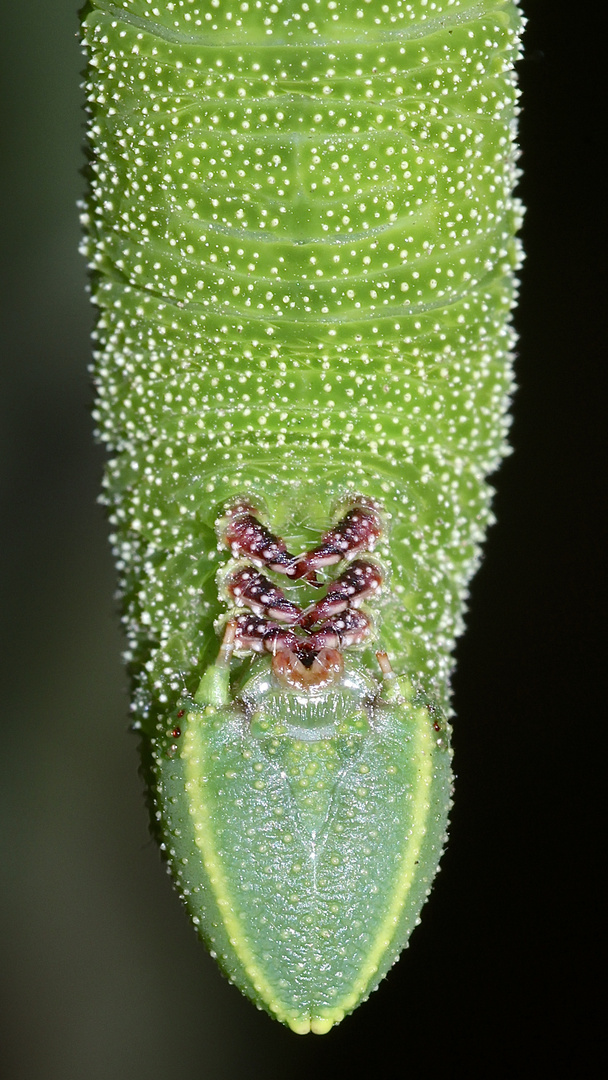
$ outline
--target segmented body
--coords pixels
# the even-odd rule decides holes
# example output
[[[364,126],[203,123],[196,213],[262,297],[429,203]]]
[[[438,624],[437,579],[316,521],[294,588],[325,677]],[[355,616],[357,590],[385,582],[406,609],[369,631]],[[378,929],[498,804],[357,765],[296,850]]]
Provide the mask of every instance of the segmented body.
[[[192,911],[231,976],[256,1000],[297,1030],[325,1030],[371,990],[403,945],[426,894],[443,842],[449,787],[445,728],[436,736],[427,705],[448,709],[452,648],[490,514],[488,476],[504,454],[517,259],[514,132],[519,21],[516,5],[502,0],[415,0],[242,3],[231,0],[94,0],[85,18],[93,155],[88,248],[96,274],[98,425],[113,454],[106,479],[124,595],[136,718],[155,766],[159,814],[175,873]],[[360,659],[346,660],[373,734],[348,729],[307,740],[280,727],[296,699],[269,692],[265,703],[279,748],[254,726],[261,676],[229,706],[208,701],[220,727],[201,735],[205,707],[190,704],[205,670],[218,651],[222,633],[213,627],[235,598],[219,588],[215,575],[230,553],[215,529],[235,499],[249,499],[267,526],[293,553],[312,549],[348,506],[372,500],[384,522],[374,553],[383,581],[369,618],[376,636],[359,643]],[[425,698],[400,688],[398,715],[383,711],[371,688],[382,683],[371,642]],[[312,602],[307,581],[295,578],[286,588],[290,604]],[[325,827],[323,886],[309,843]],[[315,769],[322,778],[309,806],[300,794]],[[346,706],[337,691],[334,706],[324,697],[323,723]],[[283,912],[271,936],[262,913],[273,905]],[[356,830],[331,847],[332,823]],[[390,806],[405,793],[413,806],[391,815]],[[259,820],[261,832],[243,840],[246,820]],[[356,782],[355,769],[372,772],[372,786]],[[292,824],[275,828],[280,806]]]

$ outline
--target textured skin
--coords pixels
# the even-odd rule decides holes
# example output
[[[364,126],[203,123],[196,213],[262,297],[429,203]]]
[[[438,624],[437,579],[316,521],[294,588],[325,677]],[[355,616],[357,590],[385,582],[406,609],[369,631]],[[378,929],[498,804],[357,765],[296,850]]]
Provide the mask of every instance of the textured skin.
[[[373,989],[397,957],[415,924],[435,873],[444,841],[451,782],[448,734],[445,724],[429,721],[428,703],[402,684],[403,703],[377,702],[373,710],[357,708],[352,697],[336,693],[311,707],[317,729],[332,728],[332,736],[313,739],[296,700],[286,710],[284,694],[258,694],[262,706],[244,718],[235,707],[208,707],[189,714],[180,734],[181,751],[158,756],[165,835],[175,877],[194,919],[234,982],[297,1033],[325,1033]],[[262,661],[255,679],[268,682],[268,665]],[[350,679],[362,678],[360,666],[351,664]]]
[[[228,499],[247,493],[295,553],[319,541],[340,501],[353,492],[381,502],[388,529],[376,552],[389,574],[376,615],[377,641],[395,668],[448,712],[451,653],[490,514],[488,476],[504,456],[513,338],[508,316],[514,302],[519,206],[514,198],[516,92],[512,67],[518,55],[519,12],[504,0],[320,0],[247,3],[229,0],[120,0],[90,3],[83,20],[89,67],[91,193],[86,222],[99,316],[96,366],[98,429],[112,452],[106,483],[124,597],[137,726],[142,730],[145,760],[155,762],[157,811],[173,870],[192,912],[228,972],[253,999],[297,1030],[326,1030],[374,987],[407,939],[436,868],[445,830],[449,786],[445,729],[436,739],[427,711],[401,681],[396,704],[367,706],[368,736],[359,736],[358,762],[370,767],[379,801],[357,796],[353,772],[336,765],[343,749],[338,732],[304,744],[307,764],[322,771],[321,800],[310,820],[293,795],[303,765],[299,740],[280,734],[289,791],[273,788],[272,800],[253,785],[273,767],[268,747],[234,704],[208,701],[214,724],[203,725],[204,708],[189,707],[178,736],[171,736],[183,691],[192,696],[220,644],[212,623],[225,609],[214,575],[227,556],[213,531]],[[285,859],[285,830],[264,829],[266,849],[239,846],[246,820],[260,821],[282,802],[300,856],[317,828],[358,821],[329,858],[322,890],[293,853]],[[380,916],[401,896],[392,872],[408,830],[405,802],[415,790],[425,744],[431,759],[418,823],[430,835],[389,936]],[[369,846],[379,891],[366,890],[355,859]],[[377,688],[381,681],[372,648],[357,660]],[[402,787],[384,786],[389,757],[402,775]],[[208,847],[194,841],[197,820]],[[282,929],[269,937],[261,918]],[[216,855],[223,885],[213,882]],[[367,943],[352,927],[366,925]]]

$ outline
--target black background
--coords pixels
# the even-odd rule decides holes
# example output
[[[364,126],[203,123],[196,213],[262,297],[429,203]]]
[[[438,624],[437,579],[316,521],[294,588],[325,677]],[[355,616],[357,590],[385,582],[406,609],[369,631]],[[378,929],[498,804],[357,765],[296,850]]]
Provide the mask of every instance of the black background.
[[[605,545],[600,523],[605,465],[602,443],[605,409],[599,350],[605,339],[606,235],[599,160],[606,136],[602,35],[587,4],[583,23],[577,5],[527,0],[528,28],[520,76],[525,102],[521,125],[526,260],[517,325],[521,337],[512,441],[515,451],[495,479],[497,516],[474,587],[455,683],[457,792],[449,846],[431,901],[404,957],[372,999],[326,1038],[298,1038],[256,1011],[223,979],[194,936],[149,839],[134,740],[126,730],[127,700],[106,523],[97,502],[102,452],[92,444],[88,374],[90,321],[75,201],[83,191],[77,0],[0,0],[2,287],[2,352],[3,594],[0,870],[3,880],[0,914],[0,1070],[7,1080],[182,1080],[319,1076],[394,1074],[431,1077],[547,1075],[557,1066],[568,1077],[594,1076],[597,989],[588,970],[606,908],[594,873],[601,856],[596,838],[605,720],[601,593]]]

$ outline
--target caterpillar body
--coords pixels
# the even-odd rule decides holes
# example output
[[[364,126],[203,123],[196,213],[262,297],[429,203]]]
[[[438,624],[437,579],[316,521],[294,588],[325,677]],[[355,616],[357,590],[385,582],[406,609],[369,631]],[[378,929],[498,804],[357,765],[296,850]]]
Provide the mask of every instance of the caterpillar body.
[[[87,56],[91,185],[85,223],[98,317],[96,366],[98,428],[112,455],[105,479],[124,602],[135,716],[153,797],[156,826],[172,875],[198,929],[229,977],[261,1007],[299,1033],[325,1033],[375,988],[406,943],[430,889],[445,839],[450,794],[449,681],[467,590],[491,514],[488,478],[504,454],[509,394],[519,206],[514,198],[516,90],[514,72],[522,18],[511,0],[91,0],[82,17]]]

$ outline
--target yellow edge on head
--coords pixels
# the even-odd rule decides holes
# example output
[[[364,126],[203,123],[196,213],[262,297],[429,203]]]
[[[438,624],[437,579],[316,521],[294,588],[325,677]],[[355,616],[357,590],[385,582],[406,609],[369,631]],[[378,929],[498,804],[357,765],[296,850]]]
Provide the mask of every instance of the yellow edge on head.
[[[393,900],[379,929],[374,943],[350,991],[337,1007],[325,1010],[322,1016],[290,1015],[276,997],[274,989],[265,976],[246,940],[240,921],[232,909],[227,882],[215,849],[209,814],[203,800],[194,793],[199,793],[198,777],[203,755],[197,735],[201,717],[197,714],[189,714],[181,758],[185,763],[186,787],[190,815],[193,821],[196,844],[200,851],[231,944],[240,960],[253,987],[279,1021],[285,1022],[295,1034],[325,1034],[344,1018],[345,1013],[353,1009],[365,992],[393,939],[407,895],[413,882],[425,832],[425,822],[430,806],[427,795],[432,781],[432,744],[425,710],[419,710],[426,723],[415,730],[413,753],[421,763],[413,799],[413,825],[405,859],[393,892]]]
[[[203,761],[203,754],[197,734],[201,720],[199,715],[189,713],[181,757],[185,766],[186,790],[190,814],[194,828],[196,844],[200,851],[218,907],[232,946],[237,954],[254,989],[266,1003],[278,1020],[288,1023],[294,1031],[304,1034],[310,1030],[310,1020],[305,1017],[289,1016],[284,1007],[277,999],[273,988],[264,975],[246,941],[242,925],[232,909],[230,895],[225,876],[215,848],[212,829],[207,808],[204,801],[200,796],[200,786],[198,778]]]
[[[426,710],[418,709],[417,715],[423,723],[416,725],[412,753],[415,759],[419,761],[418,781],[413,792],[413,816],[411,833],[400,873],[394,887],[392,901],[378,931],[374,944],[371,948],[350,993],[340,1002],[339,1018],[355,1007],[376,974],[383,958],[390,947],[396,931],[407,896],[412,886],[421,852],[423,839],[426,832],[426,822],[430,806],[428,796],[432,781],[433,765],[433,742]]]

